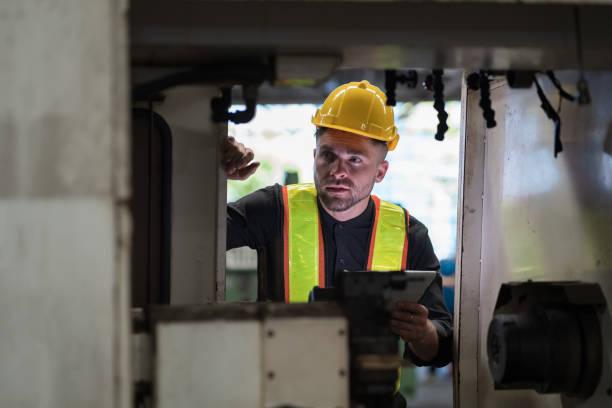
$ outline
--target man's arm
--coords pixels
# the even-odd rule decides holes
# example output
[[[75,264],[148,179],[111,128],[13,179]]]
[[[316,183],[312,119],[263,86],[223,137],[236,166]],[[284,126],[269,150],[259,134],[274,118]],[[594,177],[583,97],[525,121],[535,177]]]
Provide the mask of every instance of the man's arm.
[[[243,246],[248,246],[253,249],[264,246],[273,239],[279,236],[281,229],[280,221],[281,215],[281,188],[277,183],[276,185],[265,187],[247,195],[238,200],[227,205],[227,234],[226,248],[230,249]]]

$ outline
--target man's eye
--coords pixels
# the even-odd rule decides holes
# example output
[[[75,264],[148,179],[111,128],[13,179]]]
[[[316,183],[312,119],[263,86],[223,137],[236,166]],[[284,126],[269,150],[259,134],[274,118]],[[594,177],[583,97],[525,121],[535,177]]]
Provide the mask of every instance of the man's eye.
[[[323,151],[321,154],[322,157],[325,158],[329,158],[333,157],[333,156],[332,152],[328,151]]]
[[[353,163],[361,163],[362,161],[363,160],[359,157],[351,157],[349,160]]]

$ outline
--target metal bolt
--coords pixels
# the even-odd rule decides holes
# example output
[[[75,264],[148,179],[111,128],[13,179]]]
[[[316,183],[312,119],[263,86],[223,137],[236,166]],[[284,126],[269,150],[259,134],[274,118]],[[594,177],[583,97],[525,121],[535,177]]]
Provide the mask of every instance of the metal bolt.
[[[345,331],[344,329],[340,329],[338,332],[339,336],[344,336],[346,332]]]
[[[275,332],[272,330],[268,330],[267,335],[269,337],[274,337]]]
[[[339,372],[339,376],[343,377],[347,374],[346,373],[344,369],[340,369]]]
[[[272,371],[269,371],[267,375],[270,380],[274,379],[275,375],[276,374]]]

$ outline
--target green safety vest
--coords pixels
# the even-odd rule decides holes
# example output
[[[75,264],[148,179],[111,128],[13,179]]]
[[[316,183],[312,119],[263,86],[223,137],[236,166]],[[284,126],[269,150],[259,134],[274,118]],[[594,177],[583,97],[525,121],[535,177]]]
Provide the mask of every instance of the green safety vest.
[[[324,247],[318,210],[316,189],[313,183],[286,186],[282,187],[284,212],[283,240],[284,244],[284,293],[286,302],[306,302],[310,292],[314,286],[325,287]],[[382,271],[406,270],[406,257],[408,246],[406,212],[400,207],[382,200],[372,194],[375,205],[375,214],[370,243],[367,270]]]

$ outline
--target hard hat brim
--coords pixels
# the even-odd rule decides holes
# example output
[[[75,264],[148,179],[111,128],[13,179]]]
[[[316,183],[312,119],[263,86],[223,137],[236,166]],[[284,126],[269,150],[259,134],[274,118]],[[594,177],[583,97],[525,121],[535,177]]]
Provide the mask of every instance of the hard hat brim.
[[[379,141],[387,142],[387,147],[389,151],[394,150],[397,145],[399,139],[399,135],[397,133],[394,138],[390,140],[383,138],[374,136],[370,133],[351,128],[338,125],[330,124],[319,124],[314,122],[314,119],[312,123],[319,127],[330,128],[343,131],[372,139],[381,140]]]

